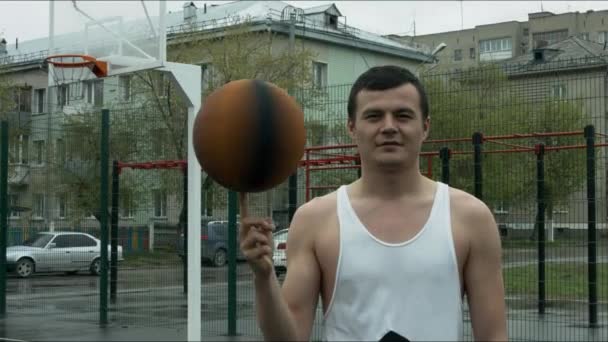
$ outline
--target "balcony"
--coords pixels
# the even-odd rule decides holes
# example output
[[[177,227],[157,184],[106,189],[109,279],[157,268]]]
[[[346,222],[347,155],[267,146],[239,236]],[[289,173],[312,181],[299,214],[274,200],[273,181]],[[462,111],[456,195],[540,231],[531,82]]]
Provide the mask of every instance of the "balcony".
[[[13,164],[9,165],[8,178],[8,184],[12,186],[25,186],[29,184],[30,180],[30,168],[28,164],[23,164]]]

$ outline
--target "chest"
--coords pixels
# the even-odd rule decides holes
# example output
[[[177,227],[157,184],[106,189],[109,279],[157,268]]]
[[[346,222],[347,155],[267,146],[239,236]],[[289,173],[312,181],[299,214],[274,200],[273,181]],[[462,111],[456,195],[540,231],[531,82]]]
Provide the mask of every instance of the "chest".
[[[321,294],[324,306],[330,302],[336,278],[336,274],[340,255],[340,229],[337,215],[333,215],[324,221],[328,223],[324,229],[320,229],[315,242],[315,251],[322,273]],[[369,232],[382,241],[391,242],[399,242],[408,240],[418,234],[430,216],[430,209],[425,213],[420,211],[412,216],[406,215],[390,215],[382,211],[370,211],[365,215]],[[467,233],[467,227],[461,222],[451,219],[451,232],[461,287],[463,289],[463,272],[469,248]],[[429,259],[419,261],[427,264],[441,261]],[[356,260],[344,260],[341,262],[361,262]],[[374,270],[372,261],[370,270],[372,274]],[[392,260],[388,262],[398,262],[398,260]],[[365,222],[361,218],[361,223]]]

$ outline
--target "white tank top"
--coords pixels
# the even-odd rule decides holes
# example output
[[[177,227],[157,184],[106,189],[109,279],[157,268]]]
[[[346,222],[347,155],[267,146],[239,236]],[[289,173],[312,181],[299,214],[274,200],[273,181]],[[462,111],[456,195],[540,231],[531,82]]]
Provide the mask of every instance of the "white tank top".
[[[339,222],[339,258],[332,298],[324,318],[324,338],[329,341],[378,341],[388,333],[392,331],[411,341],[427,340],[440,341],[455,341],[463,339],[463,327],[461,287],[451,227],[449,195],[448,186],[439,182],[429,218],[419,233],[408,241],[392,244],[381,241],[371,234],[359,220],[350,203],[345,185],[339,188],[337,194],[337,210]]]

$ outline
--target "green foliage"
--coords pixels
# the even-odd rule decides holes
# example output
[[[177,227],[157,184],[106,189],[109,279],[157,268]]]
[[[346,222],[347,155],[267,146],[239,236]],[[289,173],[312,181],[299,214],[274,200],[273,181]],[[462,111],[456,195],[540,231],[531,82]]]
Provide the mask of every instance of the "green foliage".
[[[473,193],[473,161],[471,137],[476,132],[481,132],[484,137],[519,134],[543,133],[582,130],[586,122],[582,104],[578,101],[552,98],[545,94],[532,99],[515,92],[518,86],[538,87],[539,81],[526,85],[525,81],[509,80],[499,66],[486,64],[457,73],[447,74],[428,74],[422,76],[428,92],[431,106],[431,123],[430,140],[464,138],[469,140],[462,142],[436,143],[425,144],[424,151],[437,151],[445,145],[452,150],[470,153],[453,155],[450,165],[452,185]],[[542,143],[550,147],[584,144],[583,136],[546,138],[538,137],[484,141],[483,151],[525,149],[529,152],[509,153],[487,153],[483,155],[483,198],[489,205],[514,204],[534,196],[536,189],[536,157],[533,151],[536,144]],[[548,210],[580,188],[585,182],[584,150],[568,150],[557,152],[548,151],[545,157],[545,173]],[[435,157],[434,174],[440,174],[440,159]]]

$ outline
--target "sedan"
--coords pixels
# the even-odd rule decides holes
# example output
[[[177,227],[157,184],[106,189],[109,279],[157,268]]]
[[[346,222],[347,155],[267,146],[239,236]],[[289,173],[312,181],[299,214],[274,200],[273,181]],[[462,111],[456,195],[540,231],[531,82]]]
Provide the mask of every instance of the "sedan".
[[[101,271],[100,255],[101,247],[101,241],[89,234],[77,232],[40,232],[25,241],[20,245],[7,247],[7,263],[9,272],[15,272],[19,277],[26,278],[36,272],[65,272],[69,274],[74,274],[81,270],[88,271],[94,275],[99,275]],[[117,246],[117,261],[124,261],[122,246]],[[111,258],[110,246],[108,246],[108,258]]]
[[[274,246],[273,255],[273,261],[275,272],[278,276],[286,272],[287,267],[286,258],[286,246],[288,233],[288,229],[283,229],[273,233]]]

